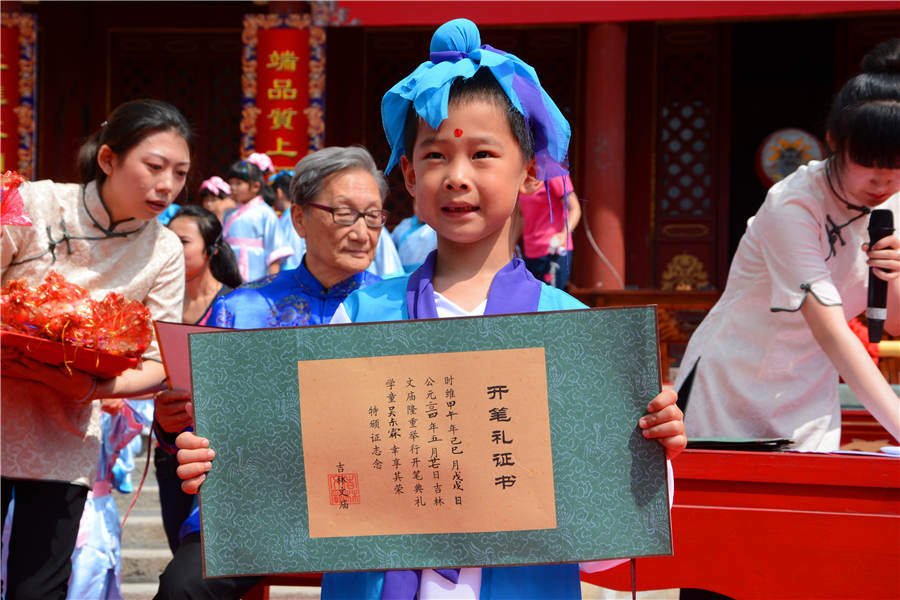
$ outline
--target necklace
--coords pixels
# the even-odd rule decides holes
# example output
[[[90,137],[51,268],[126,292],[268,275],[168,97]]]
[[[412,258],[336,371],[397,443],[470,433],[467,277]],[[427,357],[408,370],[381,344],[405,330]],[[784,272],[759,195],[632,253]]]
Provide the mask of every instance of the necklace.
[[[59,225],[61,236],[55,239],[50,225],[46,226],[47,240],[47,249],[39,254],[25,259],[10,262],[10,266],[22,264],[39,259],[50,253],[52,265],[57,261],[56,250],[58,246],[65,245],[68,256],[74,253],[70,241],[77,240],[98,241],[108,239],[127,236],[141,231],[147,226],[147,222],[134,230],[123,232],[113,231],[114,228],[123,223],[134,219],[130,218],[114,223],[98,187],[97,191],[101,204],[111,223],[110,227],[102,227],[88,209],[86,202],[86,190],[87,184],[83,184],[81,196],[82,205],[95,227],[104,234],[100,236],[83,236],[73,235],[68,232],[64,218],[60,220]]]
[[[862,206],[851,203],[844,198],[837,190],[834,185],[832,179],[831,170],[833,163],[833,158],[829,158],[826,163],[825,170],[826,180],[832,194],[842,202],[848,209],[856,211],[860,213],[839,225],[834,221],[830,215],[826,214],[826,223],[825,228],[830,248],[829,254],[825,259],[826,261],[837,254],[836,246],[836,242],[840,242],[841,247],[846,246],[846,243],[842,236],[841,231],[855,221],[863,217],[872,211],[869,207]]]

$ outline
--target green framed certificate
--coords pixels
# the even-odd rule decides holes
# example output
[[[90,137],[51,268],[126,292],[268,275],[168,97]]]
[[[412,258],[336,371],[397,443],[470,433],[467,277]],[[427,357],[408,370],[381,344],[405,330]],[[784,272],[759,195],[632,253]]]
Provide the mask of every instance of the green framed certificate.
[[[570,562],[672,553],[664,450],[657,442],[644,439],[636,423],[660,388],[655,307],[631,307],[450,319],[189,334],[197,433],[207,437],[218,455],[200,494],[205,576]]]

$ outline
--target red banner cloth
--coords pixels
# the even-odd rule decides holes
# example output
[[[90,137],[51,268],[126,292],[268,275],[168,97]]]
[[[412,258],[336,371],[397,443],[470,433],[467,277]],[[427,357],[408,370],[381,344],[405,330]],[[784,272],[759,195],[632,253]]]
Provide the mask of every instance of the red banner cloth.
[[[292,169],[299,159],[307,154],[308,140],[308,119],[304,111],[309,105],[309,30],[292,28],[258,29],[257,51],[257,106],[259,110],[256,127],[255,147],[258,152],[264,152],[270,156],[276,169]]]
[[[0,142],[0,173],[10,169],[16,170],[19,164],[18,157],[18,118],[14,110],[20,104],[19,89],[19,29],[15,27],[4,27],[0,28],[0,62],[2,66],[0,70],[0,96],[2,100],[0,107],[0,131],[2,135]]]

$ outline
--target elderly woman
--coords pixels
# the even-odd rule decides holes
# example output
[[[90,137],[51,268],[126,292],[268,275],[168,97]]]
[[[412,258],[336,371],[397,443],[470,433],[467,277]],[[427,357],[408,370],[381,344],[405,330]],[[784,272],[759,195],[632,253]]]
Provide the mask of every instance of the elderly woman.
[[[387,213],[382,208],[388,185],[369,153],[362,147],[331,147],[307,156],[298,163],[290,186],[291,214],[295,229],[306,242],[306,252],[303,261],[296,269],[284,271],[244,286],[217,300],[213,307],[210,323],[220,327],[243,329],[328,324],[337,308],[353,290],[380,280],[366,270],[372,260]],[[238,598],[257,582],[255,577],[203,579],[199,529],[199,512],[195,509],[182,528],[183,539],[172,560],[161,576],[157,598]],[[176,390],[157,395],[157,418],[162,429],[173,438],[191,424],[192,418],[185,410],[190,397]]]

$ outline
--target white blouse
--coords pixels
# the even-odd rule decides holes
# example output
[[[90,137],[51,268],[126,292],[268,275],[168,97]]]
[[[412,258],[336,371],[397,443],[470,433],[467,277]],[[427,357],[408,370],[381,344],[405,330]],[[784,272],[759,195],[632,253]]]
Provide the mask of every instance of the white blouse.
[[[847,223],[862,213],[848,207],[832,193],[826,177],[825,162],[815,160],[773,186],[742,239],[732,263],[724,293],[690,339],[674,386],[678,389],[695,364],[696,372],[686,410],[685,421],[688,437],[791,438],[797,449],[813,451],[838,450],[840,438],[840,407],[838,395],[838,373],[814,337],[799,309],[811,293],[824,305],[842,305],[847,321],[864,311],[867,300],[867,256],[860,247],[868,240],[868,214]],[[892,209],[896,225],[900,212],[900,192],[878,207]]]
[[[70,282],[88,289],[95,300],[101,300],[110,290],[145,304],[154,319],[181,322],[184,289],[184,263],[182,247],[176,235],[162,226],[154,219],[146,222],[131,220],[118,224],[110,236],[101,229],[109,226],[109,217],[102,204],[95,184],[61,184],[46,180],[25,184],[19,188],[27,212],[33,223],[31,227],[4,226],[2,234],[2,283],[23,278],[32,286],[41,284],[50,270],[56,270]],[[49,392],[45,386],[17,379],[3,379],[2,391],[2,475],[8,477],[63,481],[89,486],[94,482],[100,442],[100,401],[77,405],[71,398]],[[155,340],[144,354],[144,359],[161,360]]]

